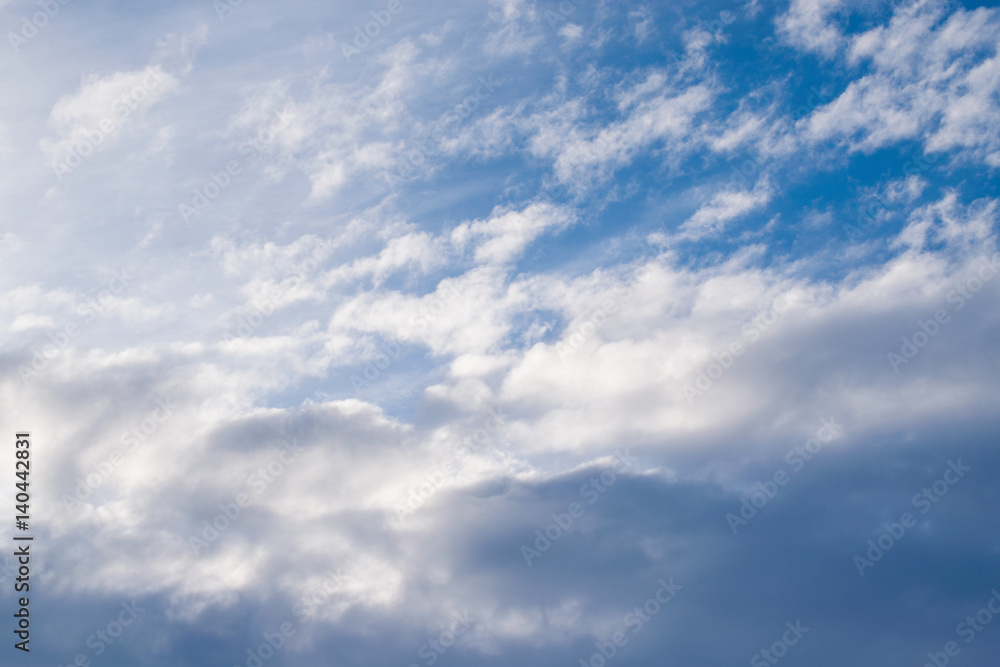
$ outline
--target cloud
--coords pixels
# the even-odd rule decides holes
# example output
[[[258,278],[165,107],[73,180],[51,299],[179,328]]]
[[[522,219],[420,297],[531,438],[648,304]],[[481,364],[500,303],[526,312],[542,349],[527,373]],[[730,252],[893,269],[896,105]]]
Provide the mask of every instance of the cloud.
[[[84,81],[77,93],[60,98],[52,109],[50,120],[57,134],[57,138],[42,141],[42,147],[54,164],[62,164],[73,157],[87,156],[107,138],[113,142],[117,136],[116,130],[124,124],[135,114],[139,114],[176,86],[175,78],[158,67],[151,66],[141,70],[114,73],[104,77],[92,76]]]
[[[490,0],[490,22],[499,26],[488,35],[483,43],[483,51],[491,56],[529,55],[544,40],[541,31],[541,17],[533,2],[529,0]]]
[[[586,126],[581,124],[562,129],[566,121],[557,118],[553,124],[542,124],[542,117],[531,119],[538,128],[532,140],[532,149],[535,154],[554,157],[554,172],[561,182],[570,183],[577,187],[594,179],[605,179],[616,169],[629,163],[638,151],[658,142],[666,142],[667,151],[678,151],[682,146],[696,116],[708,108],[713,96],[709,86],[701,84],[683,90],[665,91],[636,105],[626,117],[604,126]],[[572,119],[575,109],[567,104],[568,117]]]
[[[765,183],[757,186],[751,191],[728,190],[718,193],[707,203],[703,205],[687,220],[680,227],[680,238],[694,240],[715,235],[722,231],[728,222],[743,216],[766,205],[773,196],[773,189]]]
[[[139,347],[113,355],[73,355],[23,393],[8,376],[1,396],[10,405],[14,397],[33,423],[58,410],[67,424],[38,431],[63,463],[53,469],[41,512],[57,557],[54,589],[125,596],[137,588],[159,597],[178,624],[231,609],[240,600],[274,597],[286,614],[335,563],[346,581],[325,599],[309,626],[314,648],[345,629],[346,619],[391,615],[406,631],[429,632],[457,609],[469,609],[480,629],[462,650],[488,654],[525,641],[547,651],[611,631],[631,606],[629,594],[613,587],[571,596],[559,574],[535,578],[518,551],[562,506],[587,500],[577,490],[606,468],[614,447],[627,447],[640,462],[588,509],[579,529],[556,541],[538,567],[583,577],[603,556],[636,559],[651,583],[668,574],[691,588],[690,609],[707,605],[695,586],[711,573],[731,573],[725,539],[739,551],[768,538],[788,542],[781,523],[806,521],[787,500],[739,536],[732,536],[723,516],[739,503],[743,480],[755,472],[708,455],[738,450],[731,436],[771,440],[777,458],[817,429],[819,415],[833,415],[851,431],[814,465],[846,470],[873,455],[861,436],[987,404],[996,383],[988,374],[957,386],[947,378],[974,368],[988,329],[943,329],[892,395],[885,391],[896,376],[883,356],[896,345],[898,328],[947,304],[947,292],[979,271],[979,255],[996,248],[994,235],[983,236],[983,216],[950,198],[934,204],[948,215],[929,222],[945,249],[909,249],[884,266],[835,285],[795,278],[778,267],[762,269],[745,260],[694,272],[674,266],[669,256],[639,265],[641,278],[601,271],[569,281],[553,276],[509,286],[530,296],[518,308],[560,308],[574,329],[611,297],[620,304],[571,358],[561,358],[553,344],[539,343],[500,365],[482,365],[482,374],[501,373],[502,383],[472,403],[465,391],[433,393],[460,417],[447,424],[410,424],[388,417],[374,405],[351,399],[310,403],[294,408],[253,408],[246,403],[269,372],[274,387],[295,382],[310,354],[308,343],[263,350],[274,362],[256,371],[223,360],[213,348]],[[480,405],[504,405],[503,444],[460,458],[452,476],[405,527],[394,523],[399,502],[455,456],[456,443],[481,423]],[[173,412],[80,505],[65,509],[60,499],[127,442],[122,435],[154,410],[159,395]],[[687,403],[681,389],[736,339],[748,349],[699,401]],[[503,323],[517,311],[495,307],[502,292],[479,290],[455,322],[474,327],[473,311]],[[189,543],[242,492],[254,499],[196,555]],[[824,509],[848,538],[835,552],[849,566],[851,549],[865,543],[865,520],[846,520],[842,504]],[[364,330],[388,322],[388,296],[340,319]],[[52,392],[63,387],[99,387],[108,399],[95,407]],[[1000,283],[990,283],[966,317],[989,322]],[[837,474],[811,489],[821,502],[859,484]],[[486,354],[497,341],[471,337],[445,354]],[[661,509],[671,530],[651,529],[653,508],[687,503],[685,514]],[[755,318],[782,295],[791,305],[767,325]],[[694,544],[701,555],[688,550],[665,573],[664,554]],[[572,452],[575,464],[553,469],[549,463],[556,452]],[[807,549],[829,550],[829,539],[809,531]],[[457,389],[477,374],[446,375],[441,383]],[[863,333],[847,348],[830,346],[848,330]],[[302,449],[276,465],[284,442]],[[680,634],[681,617],[665,616],[663,625]],[[945,397],[925,393],[934,384],[949,387]],[[85,538],[92,546],[83,554],[68,549]],[[629,298],[615,297],[627,281],[635,281]],[[789,487],[788,498],[806,498],[804,487]],[[483,561],[495,547],[510,558]],[[770,422],[773,413],[787,415],[779,426]],[[205,370],[224,362],[225,373]],[[243,404],[234,416],[223,407]],[[144,387],[133,396],[125,385]],[[907,482],[898,493],[908,501]]]
[[[573,216],[571,212],[548,204],[534,204],[521,211],[514,211],[495,209],[488,219],[464,223],[455,228],[451,233],[451,241],[461,247],[472,241],[479,239],[474,255],[477,262],[501,264],[509,262],[519,257],[527,245],[544,233],[550,230],[561,230],[573,223]]]
[[[10,66],[12,106],[1,108],[10,162],[0,208],[18,228],[0,237],[6,271],[0,278],[0,409],[34,437],[33,528],[41,545],[36,658],[67,665],[80,653],[110,665],[245,664],[282,622],[295,629],[269,662],[318,665],[423,664],[542,665],[586,663],[621,631],[620,664],[747,664],[798,619],[810,629],[788,657],[810,665],[914,663],[944,642],[994,585],[973,566],[996,557],[996,338],[1000,284],[997,198],[992,186],[997,11],[917,1],[878,11],[855,4],[792,2],[767,18],[750,2],[738,29],[711,34],[692,10],[500,1],[393,14],[388,3],[364,10],[366,23],[392,14],[392,30],[347,63],[338,46],[353,24],[343,9],[244,3],[220,22],[213,9],[165,5],[114,18],[74,4]],[[101,162],[56,186],[38,167],[64,162],[116,102],[156,73],[163,79],[93,151]],[[905,511],[917,519],[862,577],[854,563]],[[120,614],[124,603],[145,610],[99,657],[86,642]],[[913,503],[958,459],[972,469],[925,513]],[[636,612],[670,578],[684,588],[634,632]],[[208,204],[186,225],[176,213],[197,182]],[[983,640],[963,649],[970,664],[995,664],[996,648]],[[242,169],[224,187],[209,179],[234,159]],[[843,426],[813,452],[823,419]],[[0,584],[16,575],[0,555]],[[163,39],[165,24],[190,26]]]
[[[996,166],[1000,145],[995,128],[1000,120],[989,100],[998,90],[1000,84],[996,44],[1000,23],[996,11],[982,8],[971,12],[959,9],[947,16],[944,4],[931,0],[921,0],[900,6],[887,27],[879,26],[853,38],[848,58],[854,63],[870,61],[875,71],[851,82],[836,100],[818,109],[799,123],[810,141],[842,140],[853,151],[870,152],[886,145],[920,137],[927,152],[961,149],[956,153],[966,159]]]
[[[119,140],[123,130],[142,117],[146,110],[174,91],[179,83],[179,77],[190,71],[195,53],[207,37],[207,28],[202,26],[186,35],[170,35],[159,42],[153,63],[141,69],[117,71],[105,75],[91,74],[84,78],[77,92],[61,96],[53,106],[49,115],[49,124],[55,132],[56,137],[42,139],[40,145],[57,174],[61,176],[74,169],[91,154]],[[172,74],[162,64],[167,61],[178,66],[179,72]]]
[[[793,0],[787,12],[776,19],[777,32],[790,44],[805,51],[814,51],[828,58],[833,57],[843,45],[843,36],[835,25],[830,25],[829,18],[843,6],[842,0]]]

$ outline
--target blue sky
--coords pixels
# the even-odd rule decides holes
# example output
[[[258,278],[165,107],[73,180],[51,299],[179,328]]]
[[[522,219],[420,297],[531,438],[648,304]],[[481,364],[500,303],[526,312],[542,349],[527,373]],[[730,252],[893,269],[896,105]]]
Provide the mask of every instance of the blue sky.
[[[33,651],[12,657],[30,665],[539,665],[857,665],[994,664],[1000,656],[993,606],[1000,604],[996,433],[1000,270],[996,176],[1000,161],[1000,9],[971,2],[814,0],[678,3],[498,0],[469,3],[76,2],[0,0],[0,86],[1,310],[0,409],[6,429],[33,433]],[[0,561],[0,601],[13,610],[12,560]],[[13,506],[13,480],[0,493]]]

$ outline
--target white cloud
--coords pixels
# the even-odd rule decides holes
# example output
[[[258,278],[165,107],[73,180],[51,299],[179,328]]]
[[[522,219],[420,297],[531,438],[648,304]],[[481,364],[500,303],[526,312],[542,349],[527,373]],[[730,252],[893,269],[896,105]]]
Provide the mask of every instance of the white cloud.
[[[838,28],[829,22],[830,16],[842,6],[844,0],[792,0],[789,10],[777,18],[776,23],[779,32],[791,45],[804,50],[817,52],[829,58],[835,55],[843,43],[843,36]]]
[[[51,328],[55,326],[54,320],[48,316],[42,316],[30,313],[24,313],[19,315],[9,326],[10,330],[16,332],[40,328]]]
[[[303,665],[340,640],[421,642],[440,633],[456,610],[469,608],[480,620],[465,649],[501,652],[512,639],[545,653],[614,627],[617,601],[560,590],[556,580],[580,581],[560,557],[586,551],[559,544],[541,569],[524,570],[516,547],[557,510],[551,493],[608,464],[609,449],[632,449],[642,460],[626,484],[672,495],[688,482],[710,483],[711,501],[683,518],[711,509],[768,453],[833,414],[858,434],[843,449],[935,423],[992,414],[998,387],[992,367],[1000,277],[984,281],[960,312],[897,374],[885,356],[972,280],[996,250],[997,201],[970,192],[982,173],[950,189],[944,178],[899,167],[857,197],[827,188],[830,164],[849,150],[872,150],[906,138],[989,163],[993,144],[978,132],[994,115],[996,10],[945,14],[923,4],[898,9],[891,24],[854,38],[840,34],[838,4],[797,1],[779,21],[785,41],[821,54],[847,90],[798,126],[782,115],[788,68],[746,87],[715,54],[723,39],[697,27],[680,33],[686,59],[648,68],[579,47],[599,42],[649,53],[677,27],[656,14],[600,3],[551,31],[540,3],[499,0],[470,22],[461,11],[405,13],[365,56],[345,65],[332,40],[290,40],[297,20],[314,36],[339,29],[340,14],[248,5],[213,29],[212,58],[193,63],[198,37],[166,39],[153,59],[131,39],[93,57],[92,32],[72,29],[46,46],[65,57],[23,59],[19,68],[57,67],[4,116],[9,138],[37,145],[28,112],[50,122],[49,160],[101,119],[100,109],[154,70],[170,78],[170,93],[144,101],[121,145],[141,134],[143,156],[105,165],[44,199],[28,168],[12,170],[0,203],[19,234],[0,236],[10,276],[0,293],[0,314],[7,323],[0,410],[31,426],[46,455],[38,469],[38,524],[48,531],[48,589],[83,602],[142,594],[163,618],[145,626],[166,638],[215,620],[256,639],[261,631],[233,615],[244,608],[282,615],[333,566],[347,575],[284,651]],[[617,511],[635,507],[625,494],[589,515],[573,537],[661,565],[692,549]],[[224,164],[248,136],[259,142],[267,164],[252,164],[187,228],[169,217],[190,187],[187,178]],[[293,438],[305,449],[201,556],[194,556],[187,541]],[[68,323],[83,321],[91,294],[78,286],[127,259],[138,277],[50,359],[35,357]],[[849,247],[834,236],[854,202],[880,198],[904,231]],[[174,409],[73,511],[61,503],[146,421],[161,399]],[[421,170],[387,194],[383,176],[431,136],[434,143]],[[434,134],[489,72],[501,83],[497,97]],[[487,408],[503,412],[506,422],[482,451],[463,453],[460,443],[483,425]],[[400,522],[398,505],[449,463],[448,473],[415,515]],[[736,343],[746,349],[693,400],[687,390]],[[682,241],[717,238],[759,214],[761,226],[701,254]],[[752,163],[757,184],[719,186],[726,173]],[[548,204],[531,198],[552,179],[572,186]],[[354,375],[368,377],[371,388],[355,394]],[[100,72],[74,90],[80,69]],[[26,382],[19,366],[44,365]],[[637,236],[657,246],[630,251]]]
[[[603,127],[572,127],[568,133],[554,127],[539,126],[537,138],[533,142],[533,150],[537,153],[554,157],[554,170],[560,181],[578,186],[597,178],[604,178],[616,169],[630,162],[639,150],[649,148],[652,143],[664,141],[668,151],[677,150],[692,129],[694,118],[709,107],[713,94],[710,86],[699,84],[683,90],[662,93],[646,101],[636,104],[627,117]]]
[[[655,24],[650,10],[647,6],[643,5],[633,10],[630,10],[628,16],[631,23],[635,38],[640,44],[646,41],[656,31]]]
[[[66,163],[72,155],[85,157],[106,142],[110,143],[117,140],[121,128],[172,90],[178,84],[175,78],[158,66],[149,66],[141,70],[118,72],[105,76],[91,76],[85,79],[76,93],[60,98],[52,108],[50,122],[57,134],[56,139],[42,139],[41,146],[53,164]]]
[[[142,69],[116,71],[105,75],[93,74],[84,77],[77,92],[60,96],[49,113],[49,123],[56,136],[42,139],[39,144],[58,175],[70,172],[91,154],[119,141],[126,129],[140,120],[148,109],[176,90],[180,79],[191,71],[195,54],[207,38],[208,30],[203,25],[187,34],[181,35],[172,34],[159,41],[151,63]],[[169,63],[179,71],[172,74],[164,63]]]
[[[718,234],[725,229],[726,224],[768,204],[773,196],[773,189],[765,182],[756,186],[753,190],[728,190],[717,193],[711,200],[703,205],[680,226],[679,237],[684,239],[695,240]]]
[[[502,264],[507,263],[519,257],[527,245],[543,234],[551,230],[561,231],[574,222],[574,217],[568,210],[547,204],[533,204],[521,211],[495,209],[488,219],[462,223],[451,232],[451,241],[461,247],[477,241],[474,255],[477,262],[483,263]]]
[[[543,41],[544,37],[541,31],[542,21],[540,13],[532,0],[490,0],[490,23],[499,25],[483,40],[483,49],[488,55],[497,56],[528,55]]]
[[[1000,36],[1000,14],[994,9],[958,10],[946,16],[947,6],[937,0],[918,0],[899,6],[887,27],[877,27],[852,39],[849,57],[852,63],[871,61],[874,71],[850,83],[842,95],[798,123],[808,139],[815,142],[838,139],[847,143],[852,151],[869,151],[904,140],[921,137],[928,152],[961,149],[961,156],[995,166],[1000,164],[1000,140],[995,129],[1000,126],[1000,112],[992,100],[1000,91],[1000,60],[997,55],[997,41]]]

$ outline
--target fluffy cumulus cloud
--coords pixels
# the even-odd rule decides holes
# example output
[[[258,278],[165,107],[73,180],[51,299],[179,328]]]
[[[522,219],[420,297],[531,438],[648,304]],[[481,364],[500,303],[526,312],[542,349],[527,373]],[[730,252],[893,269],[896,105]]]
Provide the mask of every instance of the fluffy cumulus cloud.
[[[16,51],[0,71],[9,94],[0,103],[1,316],[0,409],[7,435],[30,431],[29,530],[15,527],[16,476],[0,488],[9,515],[2,539],[31,534],[30,649],[38,664],[173,665],[696,665],[991,664],[997,661],[997,421],[1000,258],[995,172],[1000,165],[998,9],[938,0],[910,0],[889,6],[812,0],[674,5],[492,0],[465,5],[273,6],[225,1],[116,12],[68,3],[32,23],[36,6],[0,2]],[[11,656],[18,561],[0,555],[0,592]]]

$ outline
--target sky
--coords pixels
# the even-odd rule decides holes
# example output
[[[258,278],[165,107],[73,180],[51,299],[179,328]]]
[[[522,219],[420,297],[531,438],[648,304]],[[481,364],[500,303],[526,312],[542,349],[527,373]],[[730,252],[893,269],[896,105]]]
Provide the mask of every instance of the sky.
[[[911,667],[997,664],[1000,650],[1000,451],[1000,268],[997,173],[1000,168],[1000,7],[945,0],[720,0],[646,3],[597,0],[343,1],[179,0],[151,3],[0,0],[0,422],[4,431],[0,575],[4,664],[59,666],[612,667],[774,665]],[[17,557],[15,433],[30,432],[30,653],[15,647]]]

